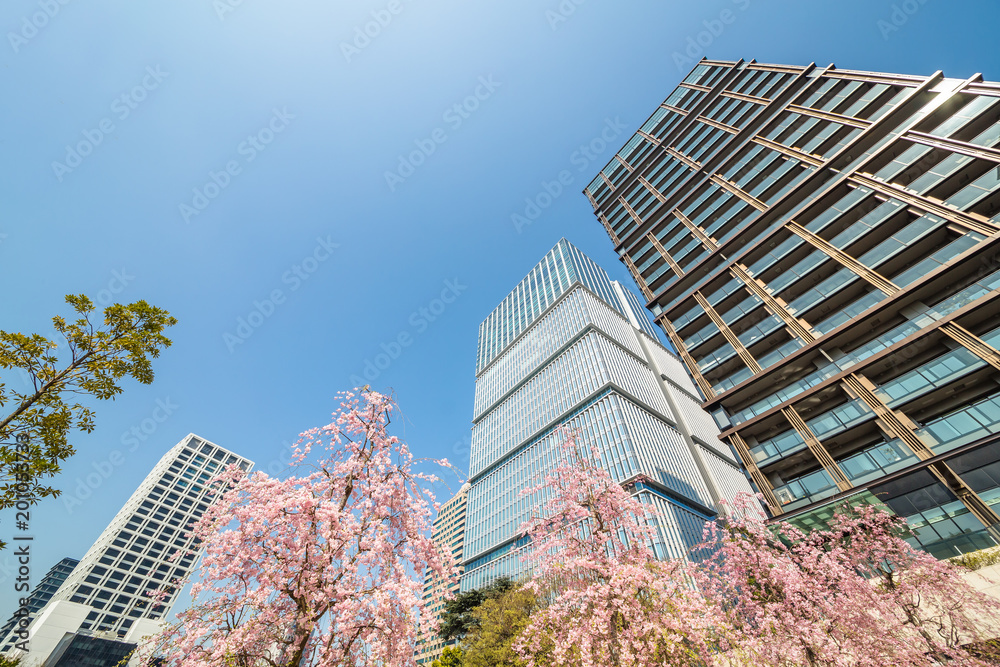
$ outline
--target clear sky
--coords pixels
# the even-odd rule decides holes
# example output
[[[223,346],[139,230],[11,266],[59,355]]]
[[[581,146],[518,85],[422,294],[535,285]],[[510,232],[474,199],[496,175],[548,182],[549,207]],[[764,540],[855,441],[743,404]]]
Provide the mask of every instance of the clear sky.
[[[268,468],[302,429],[327,423],[335,394],[360,377],[377,389],[395,391],[405,417],[397,425],[417,456],[447,457],[467,467],[478,324],[558,239],[565,236],[629,286],[632,282],[581,190],[701,56],[905,73],[1000,79],[1000,3],[954,0],[711,0],[549,0],[470,3],[453,0],[183,0],[157,3],[102,0],[5,0],[0,18],[0,267],[3,278],[0,329],[50,334],[53,314],[68,314],[62,296],[81,292],[106,303],[144,299],[175,314],[174,343],[155,364],[154,385],[127,383],[122,397],[99,405],[95,432],[72,437],[78,452],[57,481],[73,504],[48,500],[32,514],[34,582],[62,556],[80,557],[163,453],[193,431]],[[10,551],[0,555],[0,617],[14,608]],[[529,226],[511,221],[547,188],[552,197]],[[10,514],[0,517],[2,538],[13,536]]]

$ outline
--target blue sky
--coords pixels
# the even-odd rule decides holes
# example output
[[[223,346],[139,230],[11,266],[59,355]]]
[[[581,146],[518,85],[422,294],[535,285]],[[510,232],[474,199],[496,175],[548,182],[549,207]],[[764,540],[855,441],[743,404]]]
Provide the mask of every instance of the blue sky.
[[[174,344],[156,363],[154,385],[127,384],[121,398],[98,405],[97,430],[73,438],[78,452],[56,482],[79,504],[48,500],[33,512],[35,582],[61,556],[81,556],[160,456],[190,431],[241,453],[267,469],[301,430],[328,422],[335,395],[368,369],[371,386],[395,391],[403,412],[399,431],[418,456],[447,457],[467,467],[478,324],[558,238],[565,236],[623,281],[633,284],[580,191],[702,56],[904,73],[1000,78],[996,36],[1000,7],[994,2],[851,0],[802,2],[753,0],[673,1],[552,0],[470,3],[447,0],[367,0],[352,3],[311,0],[182,0],[170,3],[52,0],[8,0],[0,12],[0,154],[0,267],[3,277],[0,329],[49,334],[51,316],[67,313],[62,296],[81,292],[107,302],[144,299],[175,314]],[[13,610],[10,552],[0,555],[0,617]],[[547,186],[553,200],[529,226],[512,222]],[[93,488],[80,486],[89,474],[104,468],[116,449],[124,460]],[[11,516],[1,516],[2,538],[12,536]]]

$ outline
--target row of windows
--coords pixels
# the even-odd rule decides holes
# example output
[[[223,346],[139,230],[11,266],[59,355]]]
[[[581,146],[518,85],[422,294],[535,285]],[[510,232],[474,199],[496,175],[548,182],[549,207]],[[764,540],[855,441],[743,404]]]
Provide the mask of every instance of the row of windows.
[[[572,281],[570,268],[563,252],[563,246],[559,243],[501,303],[480,326],[477,373],[498,355],[500,351],[559,296],[568,288]]]
[[[709,181],[678,209],[710,238],[715,238],[723,244],[737,234],[739,230],[757,211],[745,201]],[[769,203],[781,198],[812,172],[812,168],[797,160],[757,146],[766,155],[766,159],[759,159],[741,179],[743,183],[739,184],[748,194]],[[656,235],[666,251],[683,270],[687,270],[709,254],[709,248],[674,220],[668,220],[665,226],[657,231]],[[667,262],[651,251],[652,244],[643,243],[633,255],[643,262],[640,271],[647,286],[655,292],[665,286],[660,277],[670,278]]]
[[[893,88],[885,84],[872,84],[826,77],[819,89],[800,102],[806,106],[839,112],[861,118],[876,119],[900,102],[909,92],[904,88]],[[776,127],[767,134],[773,139],[804,151],[829,156],[838,151],[853,139],[861,131],[835,122],[797,114],[789,111],[780,118]],[[781,169],[748,191],[761,198],[769,188],[775,191],[765,196],[770,201],[779,198],[811,172],[795,160],[783,158]],[[696,160],[714,147],[713,132],[720,132],[703,124],[690,132],[687,138],[675,146]],[[620,238],[626,235],[626,229],[636,224],[621,206],[609,212],[608,219],[613,220],[615,232]],[[737,101],[732,98],[719,98],[707,114],[713,117]],[[789,75],[747,71],[737,82],[749,81],[756,77],[770,76],[785,77]],[[743,155],[730,162],[738,169],[754,163],[754,157]],[[725,232],[717,235],[727,239],[736,234],[737,225],[733,225]],[[726,215],[715,219],[714,233],[725,223]],[[701,152],[690,153],[691,147],[698,145]],[[782,182],[785,174],[791,175],[789,182]],[[637,203],[630,196],[626,195],[631,204]],[[734,89],[741,89],[738,82]],[[846,108],[842,103],[851,102]]]
[[[797,105],[841,115],[875,122],[899,104],[912,91],[907,87],[878,83],[866,82],[827,77],[821,77],[821,83],[796,101]]]
[[[731,134],[702,122],[681,142],[674,147],[693,161],[704,161],[724,146]],[[730,126],[741,127],[761,108],[759,104],[730,97],[720,97],[705,111],[705,116]],[[659,165],[650,168],[647,180],[669,201],[681,181],[676,177],[689,175],[686,168],[663,152]],[[750,84],[743,93],[771,95],[784,86],[791,77],[785,74],[757,71],[738,81],[736,88],[740,89],[742,84]],[[659,202],[636,181],[624,197],[641,219]],[[636,222],[623,206],[616,201],[607,212],[608,223],[619,237],[625,236],[636,226]],[[643,131],[663,139],[680,117],[662,108],[644,124]],[[635,166],[655,148],[641,135],[636,133],[618,155]],[[603,205],[614,192],[599,175],[587,188],[598,205]],[[630,173],[614,159],[602,172],[615,187]],[[693,100],[687,89],[678,89],[673,96],[684,96]],[[660,120],[670,118],[670,124],[661,125]],[[669,185],[662,184],[670,175]],[[676,169],[667,170],[667,164]],[[671,104],[670,97],[665,104]]]
[[[983,525],[955,495],[928,471],[921,469],[887,483],[870,488],[871,492],[897,514],[907,521],[911,533],[905,538],[915,548],[924,549],[939,558],[947,558],[996,545]],[[984,502],[995,510],[1000,508],[1000,462],[995,447],[986,445],[944,461]],[[865,484],[917,462],[917,458],[896,440],[877,445],[847,459],[838,461],[839,466],[856,485]],[[834,494],[838,491],[824,471],[817,471],[804,476],[781,489],[780,498],[786,509],[793,509]]]
[[[870,340],[846,351],[836,359],[836,364],[828,364],[780,388],[769,395],[740,410],[732,411],[727,421],[736,425],[765,412],[840,372],[854,366],[880,351],[895,344],[931,323],[1000,288],[1000,271],[994,271],[965,287],[930,304],[926,311],[910,314],[906,321],[883,333],[876,335]]]
[[[495,405],[497,401],[588,325],[595,325],[633,353],[640,354],[631,328],[622,316],[581,287],[576,287],[564,299],[531,327],[518,342],[509,348],[477,378],[474,405],[474,419],[478,419]]]
[[[473,429],[470,468],[470,475],[475,476],[515,449],[530,435],[567,412],[601,387],[613,382],[668,417],[673,418],[650,370],[644,363],[598,332],[592,330],[542,369],[477,423]]]
[[[755,157],[762,151],[752,146],[746,149],[739,155],[734,157],[730,162],[732,166],[728,171],[730,175],[749,164],[753,165]],[[800,173],[794,175],[789,183],[780,182],[773,193],[766,195],[766,201],[770,202],[786,193],[808,175],[809,171],[803,168]],[[823,136],[823,141],[829,140],[826,146],[819,152],[824,152],[831,155],[834,150],[839,150],[838,146],[843,146],[846,141],[850,138],[847,134],[842,133],[838,134],[828,129]],[[781,117],[773,131],[765,130],[762,134],[769,135],[774,138],[780,138],[783,131],[800,115],[789,112],[786,116]],[[730,239],[734,233],[748,222],[747,220],[739,220],[737,224],[733,224],[728,233]],[[897,104],[907,93],[906,89],[898,91],[891,101],[892,104]],[[665,306],[665,308],[671,308],[678,302],[687,296],[682,294]],[[796,240],[789,240],[789,245],[795,245],[800,242]],[[813,149],[815,146],[799,146],[800,149],[803,148]],[[802,116],[802,122],[805,123],[807,117]],[[787,248],[779,248],[778,251],[787,250]],[[809,106],[812,102],[807,101],[806,106]],[[760,267],[753,267],[759,271]],[[817,99],[823,96],[822,92]],[[787,170],[785,173],[794,173]],[[839,126],[839,124],[835,123],[833,125]],[[730,217],[728,216],[721,216],[724,218]],[[817,134],[821,130],[816,130]],[[773,190],[775,186],[770,186]],[[723,169],[724,174],[727,170]],[[835,84],[830,83],[831,86]]]
[[[214,497],[205,483],[223,467],[235,462],[245,469],[251,464],[207,442],[192,437],[178,445],[165,455],[84,558],[83,564],[67,579],[66,594],[71,601],[89,605],[94,609],[82,629],[113,630],[122,636],[137,618],[157,619],[163,615],[176,595],[177,591],[161,604],[150,604],[146,592],[167,586],[172,580],[186,577],[193,567],[195,555],[187,554],[172,562],[167,559],[177,550],[185,551],[195,545],[190,537],[182,534],[208,507]]]
[[[941,454],[992,434],[1000,433],[1000,392],[995,392],[967,406],[963,406],[930,420],[915,432],[935,454]],[[894,408],[930,391],[959,381],[977,369],[986,367],[986,363],[962,348],[958,348],[916,367],[877,387],[876,391],[889,406]],[[852,484],[862,484],[915,463],[918,459],[911,450],[896,441],[886,441],[840,459],[836,463]],[[860,400],[851,400],[806,421],[813,434],[823,441],[875,417],[869,408]],[[838,491],[826,471],[814,471],[782,484],[779,499],[789,509],[811,503]],[[768,466],[805,449],[805,443],[796,431],[788,430],[761,442],[748,437],[752,456],[759,467]],[[992,347],[1000,343],[1000,327],[983,335],[983,340]]]
[[[742,77],[738,78],[730,88],[734,92],[766,99],[776,97],[793,79],[793,75],[782,72],[772,72],[764,70],[747,70]]]
[[[985,368],[988,364],[963,347],[957,348],[878,386],[876,391],[887,405],[894,408],[904,403],[915,399],[924,394],[944,386],[981,368]],[[980,336],[982,340],[995,349],[1000,349],[1000,327]]]
[[[565,240],[561,240],[480,325],[477,374],[485,368],[516,338],[533,323],[538,316],[551,305],[577,281],[581,283],[608,303],[616,303],[611,282],[606,272],[589,258]]]
[[[602,464],[618,482],[642,472],[671,489],[704,505],[711,505],[707,492],[689,451],[679,433],[644,410],[615,394],[606,394],[585,406],[574,417],[562,419],[570,428],[581,430],[581,445],[585,451],[594,445],[601,453]],[[530,516],[532,509],[542,507],[548,499],[545,490],[524,498],[519,496],[520,490],[538,483],[559,458],[560,434],[550,431],[474,483],[469,495],[469,515],[465,546],[466,558],[484,552],[492,545],[514,537],[517,527]]]
[[[64,558],[46,573],[32,591],[28,598],[26,606],[32,619],[36,612],[40,611],[60,587],[79,562],[77,559]],[[18,617],[12,616],[0,630],[0,641],[6,640],[4,644],[0,645],[0,652],[8,650],[21,639],[17,634],[7,635],[19,622]]]
[[[787,111],[778,120],[776,125],[764,135],[770,139],[808,153],[828,157],[839,151],[859,134],[860,130],[836,122]],[[908,92],[904,89],[889,97],[889,85],[826,79],[822,87],[805,101],[805,106],[840,112],[862,118],[880,116],[900,101]],[[751,187],[741,186],[756,197],[771,201],[779,198],[810,173],[810,169],[797,161],[760,146],[754,146],[730,162],[729,172],[744,171],[757,167],[746,176],[753,180],[775,160],[775,166]],[[675,143],[675,148],[695,161],[703,161],[728,141],[728,134],[707,124],[691,128],[683,140]],[[706,113],[707,117],[738,127],[755,113],[757,104],[721,96]],[[625,237],[636,224],[618,204],[607,213],[616,235]],[[638,189],[635,185],[624,197],[642,218],[652,199],[635,200]],[[762,164],[755,153],[768,152],[772,154]],[[612,190],[606,188],[597,201],[601,205]],[[768,74],[778,80],[786,76],[759,72],[746,78]],[[639,144],[642,136],[636,135],[632,140]],[[782,182],[786,174],[792,175],[788,182]],[[616,172],[623,179],[628,171]],[[853,102],[843,109],[845,100]]]
[[[703,93],[679,87],[642,126],[642,131],[661,140],[665,139],[678,124],[683,116],[666,108],[668,106],[685,109],[693,108],[694,104],[702,98]],[[761,71],[749,71],[744,76],[737,79],[732,90],[757,97],[766,98],[777,94],[791,79],[791,75]],[[705,112],[705,116],[730,126],[741,127],[757,112],[761,105],[731,97],[719,97]],[[636,166],[654,147],[637,133],[618,154],[622,160]],[[612,160],[601,173],[616,187],[629,173],[618,160]],[[598,174],[587,189],[599,204],[603,204],[612,191]],[[689,157],[699,160],[721,136],[705,125],[701,129],[706,135],[711,134],[713,140]],[[720,67],[717,73],[708,85],[713,85],[724,72]]]
[[[728,66],[699,64],[685,77],[683,82],[711,87],[731,68]]]
[[[811,319],[808,312],[851,286],[864,285],[853,271],[838,265],[822,251],[814,250],[804,258],[768,283],[768,290],[789,302],[787,308],[794,315]],[[947,224],[944,219],[928,214],[916,218],[907,213],[900,202],[888,200],[875,208],[835,236],[830,242],[833,246],[844,247],[853,244],[891,217],[903,215],[909,222],[867,251],[860,254],[857,260],[875,270],[884,265],[905,250],[911,250],[916,244]],[[898,287],[903,287],[944,265],[985,238],[973,232],[940,237],[925,258],[911,261],[898,270],[885,272]],[[812,329],[819,334],[824,334],[859,315],[887,297],[881,290],[867,288],[814,324]],[[696,331],[683,336],[691,351],[720,332],[710,323]],[[778,320],[770,320],[766,330],[758,330],[764,325],[755,325],[741,334],[740,339],[747,347],[778,328]],[[735,351],[724,345],[714,352],[699,358],[703,372],[733,356]],[[731,309],[732,316],[723,316],[728,325],[752,310],[760,302],[753,296]],[[814,276],[822,272],[824,267],[834,267],[833,273],[796,296],[796,284],[816,283]],[[728,295],[728,288],[740,286],[738,281],[730,280],[712,296],[723,298]],[[778,246],[793,249],[801,244],[801,239],[795,237]],[[766,269],[765,261],[774,259],[775,251],[756,264],[756,270]],[[828,216],[823,222],[824,228],[834,221]],[[853,194],[848,196],[856,204],[861,199]]]

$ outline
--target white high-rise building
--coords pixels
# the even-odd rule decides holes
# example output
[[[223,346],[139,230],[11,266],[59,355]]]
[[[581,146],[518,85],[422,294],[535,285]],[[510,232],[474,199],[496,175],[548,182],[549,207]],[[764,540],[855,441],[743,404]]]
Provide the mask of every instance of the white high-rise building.
[[[162,457],[48,602],[33,618],[25,637],[18,637],[8,657],[21,657],[24,664],[50,667],[101,664],[114,665],[132,649],[142,637],[156,633],[180,592],[176,590],[161,603],[152,603],[146,592],[163,588],[174,580],[189,576],[198,557],[189,554],[170,562],[172,552],[192,549],[192,538],[185,535],[192,523],[201,517],[218,496],[210,496],[207,482],[224,467],[234,463],[248,471],[254,463],[191,433]],[[0,646],[9,646],[5,637]]]
[[[521,489],[538,484],[558,460],[560,437],[554,430],[561,423],[579,432],[585,451],[594,445],[610,475],[659,512],[655,550],[660,558],[682,558],[701,539],[704,523],[718,515],[718,501],[752,490],[733,453],[719,439],[716,424],[700,407],[703,398],[678,358],[660,344],[638,298],[563,238],[480,325],[464,557],[463,591],[480,587],[501,576],[517,577],[523,573],[518,551],[525,541],[516,531],[545,502],[539,493],[522,498]]]

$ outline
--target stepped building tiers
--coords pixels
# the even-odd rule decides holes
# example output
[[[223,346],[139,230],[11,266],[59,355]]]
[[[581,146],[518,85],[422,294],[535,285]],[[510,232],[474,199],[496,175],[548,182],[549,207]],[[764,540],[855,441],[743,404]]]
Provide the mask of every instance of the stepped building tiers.
[[[249,471],[253,463],[191,433],[164,455],[79,562],[36,614],[28,629],[27,651],[18,648],[21,638],[10,648],[9,636],[1,643],[8,658],[20,657],[25,664],[44,664],[48,667],[68,667],[81,664],[113,666],[129,654],[143,637],[157,632],[176,600],[179,589],[160,602],[152,602],[146,592],[163,588],[171,581],[189,576],[198,557],[190,554],[173,561],[168,559],[175,550],[185,551],[192,547],[191,537],[183,534],[220,496],[209,496],[207,482],[232,462]]]
[[[645,297],[648,306],[693,375],[727,443],[738,454],[774,516],[807,525],[828,517],[833,500],[876,497],[911,524],[910,542],[942,558],[1000,543],[1000,192],[1000,86],[977,75],[962,79],[844,70],[836,68],[702,60],[585,189],[596,214]]]
[[[521,497],[521,490],[540,482],[559,454],[560,435],[554,431],[560,423],[579,431],[583,447],[596,447],[611,475],[659,511],[656,550],[659,557],[682,557],[701,539],[703,524],[718,514],[717,501],[751,489],[731,450],[719,441],[717,426],[700,407],[702,400],[679,359],[658,342],[656,333],[636,297],[568,241],[560,240],[481,324],[479,335],[467,513],[461,591],[478,588],[501,576],[517,577],[523,574],[518,550],[523,544],[517,530],[545,501],[539,494]]]

